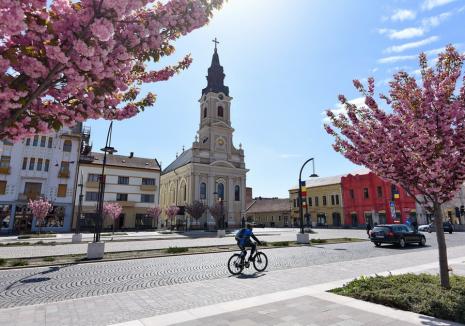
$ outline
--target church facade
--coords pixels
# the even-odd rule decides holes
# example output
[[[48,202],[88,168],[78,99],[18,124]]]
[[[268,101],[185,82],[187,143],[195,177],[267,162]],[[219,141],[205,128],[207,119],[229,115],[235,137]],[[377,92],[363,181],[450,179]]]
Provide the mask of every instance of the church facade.
[[[160,183],[160,207],[165,208],[173,204],[182,207],[197,200],[211,207],[217,202],[222,202],[224,219],[228,227],[239,226],[245,214],[246,169],[244,158],[244,151],[241,145],[237,149],[233,143],[233,134],[234,130],[231,125],[231,99],[228,87],[224,85],[225,74],[219,60],[216,44],[207,77],[207,87],[202,90],[199,114],[200,123],[196,138],[191,148],[184,151],[170,164],[162,172]],[[197,223],[197,227],[211,226],[216,223],[208,211]],[[184,221],[182,215],[177,217],[177,221]]]

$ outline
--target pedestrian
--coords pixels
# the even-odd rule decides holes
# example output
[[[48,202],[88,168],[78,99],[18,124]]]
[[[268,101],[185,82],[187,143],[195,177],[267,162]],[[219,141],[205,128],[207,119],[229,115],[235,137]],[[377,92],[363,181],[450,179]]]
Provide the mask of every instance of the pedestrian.
[[[418,224],[416,220],[415,219],[412,223],[412,226],[415,232],[418,232]]]
[[[370,232],[372,228],[370,223],[368,222],[367,221],[366,228],[367,236],[370,237]]]

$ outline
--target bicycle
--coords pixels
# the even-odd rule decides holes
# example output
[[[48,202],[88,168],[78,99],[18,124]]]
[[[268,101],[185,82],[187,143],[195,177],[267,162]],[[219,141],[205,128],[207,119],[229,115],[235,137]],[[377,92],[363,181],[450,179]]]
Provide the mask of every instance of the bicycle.
[[[247,252],[243,251],[244,252],[233,254],[228,261],[228,268],[229,272],[233,275],[237,275],[241,274],[244,268],[249,268],[250,262],[245,260]],[[268,264],[268,259],[266,255],[262,252],[257,250],[255,254],[251,259],[254,267],[258,272],[263,272],[266,268]]]

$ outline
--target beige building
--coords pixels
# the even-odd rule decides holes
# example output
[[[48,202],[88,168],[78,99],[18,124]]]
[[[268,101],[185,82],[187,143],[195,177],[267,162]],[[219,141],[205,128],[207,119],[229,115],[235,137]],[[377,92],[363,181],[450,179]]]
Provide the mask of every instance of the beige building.
[[[239,226],[241,219],[245,214],[246,178],[247,171],[244,160],[244,151],[241,145],[237,149],[233,142],[233,134],[234,130],[231,125],[231,99],[228,87],[224,85],[224,77],[223,68],[220,64],[216,47],[207,76],[208,84],[206,88],[202,90],[202,95],[200,100],[199,115],[200,125],[191,148],[183,152],[162,171],[160,186],[160,205],[163,209],[173,204],[182,207],[196,200],[203,202],[210,207],[221,198],[223,205],[225,221],[229,227]],[[215,222],[208,212],[193,227],[202,227],[207,224],[213,226]],[[176,221],[178,225],[183,223],[184,218],[181,214]]]
[[[105,168],[106,181],[105,186],[104,202],[119,202],[123,208],[123,212],[115,224],[115,229],[140,229],[157,227],[156,222],[146,215],[147,208],[158,205],[159,199],[160,168],[156,159],[152,159],[129,156],[113,155],[107,155],[107,162]],[[82,185],[83,202],[80,223],[81,230],[93,230],[98,198],[99,180],[102,170],[103,154],[93,152],[81,157],[79,171],[79,180]],[[79,202],[80,187],[78,187],[76,194],[73,226],[75,228]],[[110,219],[104,219],[104,228],[111,228],[113,223]]]
[[[290,204],[289,199],[271,198],[263,198],[259,197],[254,199],[250,206],[247,209],[246,214],[246,218],[248,222],[254,222],[256,226],[261,227],[287,227],[291,226],[290,211]]]
[[[340,227],[344,222],[342,196],[341,179],[342,175],[338,176],[311,178],[306,181],[306,191],[307,189],[306,201],[307,205],[303,206],[304,222],[304,226],[329,226]],[[300,226],[299,208],[300,202],[298,199],[298,190],[296,186],[294,189],[289,190],[291,205],[291,217],[293,226]]]

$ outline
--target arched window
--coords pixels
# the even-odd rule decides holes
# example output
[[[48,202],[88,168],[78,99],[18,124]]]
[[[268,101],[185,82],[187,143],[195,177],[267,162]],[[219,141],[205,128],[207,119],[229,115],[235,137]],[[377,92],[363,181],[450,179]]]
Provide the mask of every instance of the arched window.
[[[206,199],[206,183],[202,182],[200,185],[200,199]]]
[[[222,106],[219,106],[218,109],[218,117],[223,117],[224,113],[224,110]]]
[[[71,140],[67,139],[69,140],[65,140],[63,146],[63,151],[66,152],[71,152],[72,148],[72,144]]]
[[[205,106],[203,112],[203,117],[206,118],[207,116],[207,109]]]
[[[222,183],[218,183],[217,189],[218,197],[219,198],[221,198],[221,200],[224,200],[224,185]]]
[[[182,186],[182,196],[183,202],[186,202],[187,200],[187,187],[185,182]]]
[[[239,185],[236,185],[235,188],[235,201],[240,201],[240,189]]]

